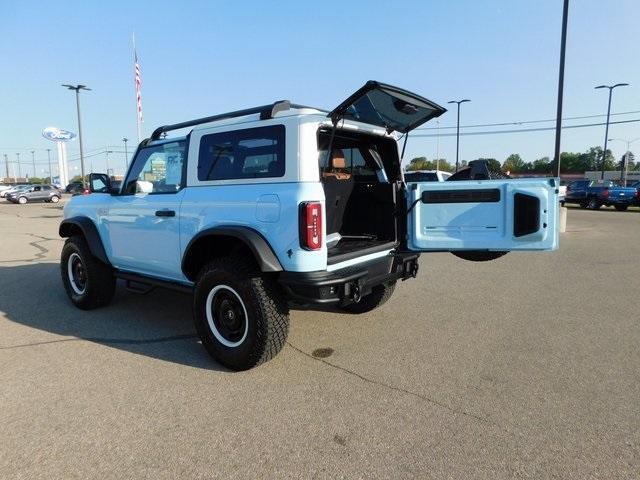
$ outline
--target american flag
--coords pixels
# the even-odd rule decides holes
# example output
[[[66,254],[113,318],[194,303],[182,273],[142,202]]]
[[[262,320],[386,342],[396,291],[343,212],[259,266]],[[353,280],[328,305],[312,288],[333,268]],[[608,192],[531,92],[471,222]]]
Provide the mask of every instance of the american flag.
[[[143,120],[142,106],[141,93],[141,84],[142,84],[140,67],[138,61],[137,53],[134,51],[135,63],[134,69],[135,71],[135,86],[137,103],[137,107],[138,123],[141,123]]]

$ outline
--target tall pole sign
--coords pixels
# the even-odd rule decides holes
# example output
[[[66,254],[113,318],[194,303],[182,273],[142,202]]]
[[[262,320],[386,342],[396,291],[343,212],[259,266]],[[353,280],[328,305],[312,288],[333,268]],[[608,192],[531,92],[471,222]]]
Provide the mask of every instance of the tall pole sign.
[[[66,150],[66,143],[75,139],[77,134],[55,127],[48,127],[42,130],[43,137],[56,143],[58,156],[59,185],[65,186],[69,183],[69,179]]]

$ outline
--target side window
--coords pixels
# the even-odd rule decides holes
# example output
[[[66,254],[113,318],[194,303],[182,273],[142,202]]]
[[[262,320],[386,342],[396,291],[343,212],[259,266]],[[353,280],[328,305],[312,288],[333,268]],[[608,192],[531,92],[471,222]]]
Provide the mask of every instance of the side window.
[[[216,180],[254,178],[282,177],[285,172],[285,127],[281,125],[270,126],[205,135],[201,139],[198,162],[198,181]]]
[[[33,191],[37,192],[40,191],[41,191],[41,187],[39,186],[35,186],[34,188],[33,186]]]
[[[126,182],[125,194],[144,193],[176,193],[183,185],[183,167],[186,157],[186,141],[171,142],[143,148],[137,154]]]

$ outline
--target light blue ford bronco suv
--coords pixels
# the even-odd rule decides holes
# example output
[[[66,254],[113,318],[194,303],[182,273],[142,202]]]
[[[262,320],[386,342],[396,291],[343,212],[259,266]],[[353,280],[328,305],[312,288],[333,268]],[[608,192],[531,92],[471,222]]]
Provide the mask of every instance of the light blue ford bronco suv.
[[[365,313],[388,301],[398,281],[416,277],[419,253],[448,251],[468,260],[491,260],[513,250],[555,250],[558,246],[558,179],[494,179],[481,165],[462,170],[445,182],[404,183],[400,157],[410,131],[445,112],[444,108],[414,93],[372,80],[330,112],[281,101],[268,105],[160,127],[139,145],[120,189],[112,189],[108,175],[91,174],[89,195],[73,197],[65,207],[59,234],[67,239],[61,254],[61,276],[69,299],[82,310],[106,306],[113,297],[117,278],[122,279],[130,289],[143,292],[159,285],[192,293],[195,326],[205,348],[219,363],[236,370],[249,369],[274,357],[285,344],[289,322],[289,308],[331,305],[345,312]]]

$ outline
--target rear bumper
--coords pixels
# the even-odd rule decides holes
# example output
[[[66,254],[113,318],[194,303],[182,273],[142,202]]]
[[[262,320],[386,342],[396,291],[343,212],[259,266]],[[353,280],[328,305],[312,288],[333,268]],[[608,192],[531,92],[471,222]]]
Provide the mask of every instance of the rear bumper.
[[[636,202],[634,197],[620,198],[612,198],[608,197],[610,198],[600,200],[603,204],[607,206],[616,205],[632,205]]]
[[[400,279],[404,280],[413,277],[417,274],[419,253],[396,253],[388,256],[358,265],[330,272],[326,271],[310,272],[282,272],[277,279],[285,291],[288,298],[296,302],[306,304],[336,304],[343,305],[351,303],[370,293],[372,288],[378,285]]]

